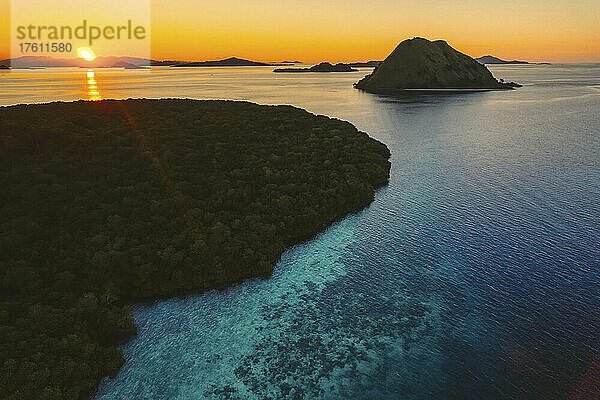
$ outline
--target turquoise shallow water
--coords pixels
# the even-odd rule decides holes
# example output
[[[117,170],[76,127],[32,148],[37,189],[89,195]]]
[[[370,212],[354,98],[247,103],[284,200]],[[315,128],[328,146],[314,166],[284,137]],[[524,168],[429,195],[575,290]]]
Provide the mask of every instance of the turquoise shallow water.
[[[97,72],[98,88],[109,97],[157,97],[234,98],[270,104],[290,104],[349,121],[388,145],[393,155],[390,185],[378,191],[372,206],[336,224],[313,240],[285,252],[270,279],[250,281],[220,293],[215,292],[135,308],[140,334],[123,347],[127,361],[117,378],[104,380],[95,399],[541,399],[571,399],[597,385],[600,368],[600,82],[600,65],[492,66],[495,76],[525,84],[523,88],[511,92],[383,97],[352,90],[351,84],[366,73],[275,77],[265,68],[191,70],[176,74],[164,68],[126,84],[119,75]],[[77,71],[64,71],[65,99],[86,96],[83,88],[76,89]],[[0,103],[11,103],[9,90],[0,99]]]

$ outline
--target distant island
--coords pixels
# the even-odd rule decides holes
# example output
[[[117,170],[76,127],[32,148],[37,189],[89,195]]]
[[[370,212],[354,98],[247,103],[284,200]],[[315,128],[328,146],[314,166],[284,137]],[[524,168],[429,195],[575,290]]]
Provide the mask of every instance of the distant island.
[[[513,83],[507,83],[497,80],[486,67],[470,57],[454,49],[443,40],[432,41],[417,37],[401,42],[391,54],[371,73],[354,85],[358,89],[374,92],[390,92],[390,91],[422,89],[426,90],[447,89],[511,89],[520,85]]]
[[[354,72],[358,71],[347,64],[339,63],[335,65],[327,62],[323,62],[321,63],[309,68],[282,68],[276,69],[272,72],[281,73],[293,73],[316,72]]]
[[[123,350],[117,347],[137,333],[131,305],[220,289],[244,280],[269,276],[284,250],[315,236],[336,221],[369,205],[377,188],[387,184],[390,168],[388,148],[346,122],[287,106],[265,106],[244,102],[165,99],[60,103],[0,107],[0,186],[10,198],[1,208],[3,246],[0,255],[0,314],[2,318],[1,359],[5,361],[0,386],[1,397],[15,399],[84,399],[94,395],[103,376],[115,376],[124,362]]]
[[[485,56],[484,56],[477,58],[475,58],[475,60],[482,64],[529,64],[529,62],[525,61],[520,61],[516,60],[508,61],[489,55]]]
[[[145,66],[141,66],[133,64],[129,64],[124,67],[124,69],[129,70],[147,70],[151,69],[151,67]]]
[[[382,61],[370,61],[366,62],[362,62],[348,63],[347,65],[354,68],[365,67],[377,67],[380,63],[381,65]]]
[[[131,64],[133,63],[128,63],[124,61],[119,61],[111,66],[110,68],[123,68],[128,70],[133,69],[150,69],[150,67],[141,65]]]
[[[130,65],[134,65],[124,61],[118,61],[118,62],[110,66],[112,68],[123,68]]]
[[[187,61],[166,60],[159,61],[155,60],[151,60],[150,62],[150,66],[171,66],[175,65],[182,64],[186,63]]]
[[[503,60],[499,58],[489,55],[481,57],[475,59],[480,63],[486,65],[486,64],[493,65],[491,64],[510,65],[551,65],[551,63],[545,62],[531,62],[515,60],[509,61]]]
[[[147,66],[151,66],[152,60],[143,58],[133,57],[127,57],[113,56],[105,57],[101,56],[90,62],[79,58],[57,58],[49,56],[23,56],[17,58],[2,60],[0,64],[5,65],[11,65],[14,69],[25,68],[47,68],[68,67],[91,68],[109,68],[119,63],[123,63],[123,68],[126,65]]]
[[[292,65],[299,62],[279,63],[269,63],[257,62],[233,57],[221,60],[194,62],[196,61],[183,61],[169,60],[159,61],[150,59],[134,57],[119,57],[115,56],[103,57],[101,56],[90,62],[79,58],[58,58],[47,56],[24,56],[19,58],[0,60],[0,65],[10,66],[11,65],[17,68],[42,68],[65,67],[94,68],[116,68],[139,69],[134,67],[166,66],[173,67],[202,67],[237,66],[271,66]]]
[[[272,66],[273,64],[264,63],[241,59],[235,57],[231,57],[226,59],[213,61],[189,62],[178,64],[171,65],[173,67],[203,67],[226,66]]]
[[[135,57],[101,56],[90,62],[79,58],[57,58],[49,56],[23,56],[12,59],[0,60],[0,69],[7,69],[12,65],[16,69],[74,67],[83,68],[110,68],[143,69],[154,66],[183,68],[188,67],[218,67],[241,66],[290,66],[303,63],[299,61],[286,61],[269,63],[253,61],[235,57],[218,60],[201,61],[155,60]],[[350,68],[369,67],[376,67],[382,61],[368,61],[343,64],[322,63],[313,70],[309,71],[276,71],[279,72],[351,72],[345,66]]]

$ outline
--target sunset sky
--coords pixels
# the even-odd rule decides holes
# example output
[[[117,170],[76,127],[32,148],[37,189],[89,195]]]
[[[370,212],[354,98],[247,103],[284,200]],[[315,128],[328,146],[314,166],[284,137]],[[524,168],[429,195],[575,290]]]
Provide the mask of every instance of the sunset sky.
[[[179,1],[152,1],[152,58],[157,59],[202,60],[224,58],[234,56],[261,61],[301,60],[306,62],[331,61],[362,61],[385,58],[401,40],[415,36],[447,40],[453,47],[474,57],[489,54],[508,59],[523,59],[531,61],[570,62],[600,61],[600,0],[559,1],[555,0],[463,0],[459,1],[437,0],[406,1],[396,0],[363,1],[353,0],[306,0],[302,1],[280,0],[213,1],[179,0]],[[0,0],[0,59],[10,58],[10,0]],[[46,6],[50,3],[56,7],[56,2],[34,0]]]

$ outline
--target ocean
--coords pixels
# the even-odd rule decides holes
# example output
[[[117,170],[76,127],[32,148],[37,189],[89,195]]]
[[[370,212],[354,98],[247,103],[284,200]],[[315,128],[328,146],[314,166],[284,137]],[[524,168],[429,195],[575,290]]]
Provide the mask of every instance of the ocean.
[[[104,378],[96,400],[142,399],[579,399],[599,385],[600,365],[600,64],[490,66],[494,76],[525,85],[514,91],[383,96],[360,92],[351,86],[370,70],[348,73],[274,75],[269,67],[170,69],[164,66],[151,72],[67,69],[0,73],[0,105],[99,98],[162,97],[246,100],[263,104],[287,104],[348,121],[390,147],[392,167],[389,185],[379,190],[371,206],[336,223],[314,239],[286,251],[269,279],[249,281],[221,292],[216,291],[134,308],[139,334],[123,347],[127,362],[115,379]]]

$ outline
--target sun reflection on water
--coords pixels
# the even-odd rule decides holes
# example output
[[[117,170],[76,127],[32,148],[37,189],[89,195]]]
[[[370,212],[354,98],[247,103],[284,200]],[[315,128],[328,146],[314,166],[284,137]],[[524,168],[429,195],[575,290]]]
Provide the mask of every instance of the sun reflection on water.
[[[92,101],[96,101],[101,100],[101,98],[99,90],[97,84],[94,71],[90,69],[88,69],[87,74],[87,87],[88,99]]]

